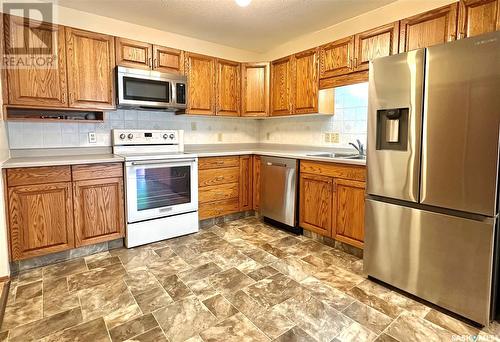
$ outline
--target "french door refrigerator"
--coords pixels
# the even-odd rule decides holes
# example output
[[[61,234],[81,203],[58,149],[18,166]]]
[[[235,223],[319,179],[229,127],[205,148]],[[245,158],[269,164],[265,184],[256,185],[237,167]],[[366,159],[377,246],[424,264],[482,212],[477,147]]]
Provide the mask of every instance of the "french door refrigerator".
[[[494,314],[497,282],[498,244],[497,229],[499,210],[498,201],[500,110],[500,32],[493,33],[374,60],[370,66],[369,85],[369,98],[366,221],[364,264],[366,274],[424,299],[483,325],[487,325]]]

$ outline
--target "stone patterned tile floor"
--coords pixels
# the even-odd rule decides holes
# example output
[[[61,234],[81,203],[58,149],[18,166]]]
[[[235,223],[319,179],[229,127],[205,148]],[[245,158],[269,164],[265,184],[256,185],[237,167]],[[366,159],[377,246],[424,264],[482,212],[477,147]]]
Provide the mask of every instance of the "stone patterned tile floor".
[[[410,298],[367,279],[362,274],[362,260],[302,236],[295,236],[267,225],[254,218],[246,218],[201,230],[196,234],[164,241],[132,249],[119,249],[24,272],[12,280],[4,321],[0,329],[0,341],[172,341],[360,341],[456,341],[456,335],[480,336],[479,341],[500,340],[500,325],[496,322],[489,327],[480,330]]]

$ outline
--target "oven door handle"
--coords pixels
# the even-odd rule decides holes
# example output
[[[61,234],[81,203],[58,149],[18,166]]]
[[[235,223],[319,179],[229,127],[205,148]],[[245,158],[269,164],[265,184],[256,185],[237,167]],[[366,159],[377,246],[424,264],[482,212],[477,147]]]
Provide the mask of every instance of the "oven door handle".
[[[164,160],[153,161],[133,162],[130,163],[130,165],[146,165],[163,164],[167,165],[172,163],[185,162],[194,162],[197,160],[194,158],[190,158],[192,159],[169,159],[168,161]]]

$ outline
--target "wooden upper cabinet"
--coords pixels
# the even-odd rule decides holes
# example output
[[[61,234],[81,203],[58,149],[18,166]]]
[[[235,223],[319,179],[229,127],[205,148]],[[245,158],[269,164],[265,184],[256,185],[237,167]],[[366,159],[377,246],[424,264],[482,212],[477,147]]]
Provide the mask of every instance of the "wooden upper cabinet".
[[[12,260],[18,260],[66,250],[74,247],[73,214],[71,187],[71,182],[61,182],[61,183],[25,185],[8,188],[9,227],[10,231],[11,253]]]
[[[319,48],[315,48],[296,54],[294,59],[295,67],[293,91],[294,96],[293,107],[293,111],[295,114],[316,113],[318,112],[318,92],[319,84],[318,61]]]
[[[7,84],[3,86],[8,88],[8,104],[44,107],[66,107],[68,103],[67,98],[65,41],[64,36],[64,27],[30,20],[26,27],[23,18],[12,16],[4,15],[5,51],[6,55],[14,55],[37,56],[36,51],[46,46],[49,51],[40,51],[41,54],[49,54],[55,57],[53,61],[53,67],[31,65],[23,68],[7,68]]]
[[[334,225],[333,234],[335,239],[355,246],[359,248],[363,248],[364,234],[365,191],[365,182],[342,179],[334,179],[334,204],[333,219]]]
[[[332,195],[333,179],[329,177],[304,173],[300,174],[300,186],[299,221],[300,227],[314,232],[321,235],[331,237],[332,227],[332,203],[333,199]]]
[[[188,101],[186,113],[192,114],[196,114],[215,115],[215,58],[203,55],[191,53],[186,53],[186,71],[188,79]]]
[[[125,225],[124,218],[124,210],[123,177],[96,179],[77,181],[73,183],[76,247],[120,238],[124,236]]]
[[[293,56],[290,56],[271,62],[271,115],[277,116],[278,115],[287,115],[292,113],[292,72]]]
[[[433,10],[401,20],[400,25],[400,37],[399,52],[404,52],[452,41],[456,39],[457,23],[457,2],[453,4]]]
[[[257,117],[269,115],[269,63],[244,63],[242,66],[242,96],[241,116]]]
[[[152,65],[152,45],[147,43],[123,38],[115,37],[116,53],[116,64],[122,66],[134,68],[143,69],[149,70]]]
[[[376,58],[392,55],[398,53],[399,39],[399,22],[393,23],[360,33],[354,36],[354,56],[353,65],[356,71],[368,70],[370,61]]]
[[[165,72],[184,73],[184,52],[180,50],[175,49],[157,45],[153,45],[153,69],[158,71]]]
[[[115,81],[113,76],[114,72],[115,60],[114,38],[112,36],[70,28],[66,27],[66,49],[68,73],[69,106],[77,108],[89,108],[112,109],[115,107],[114,85]]]
[[[241,79],[241,67],[239,63],[220,59],[218,59],[216,68],[217,70],[216,80],[217,86],[216,92],[217,96],[216,115],[225,116],[239,116],[240,114]]]
[[[351,36],[326,44],[320,47],[320,78],[325,78],[347,74],[353,71],[352,63],[354,52],[354,36]]]
[[[459,38],[463,38],[470,37],[493,31],[500,30],[500,0],[461,0],[459,4],[458,29],[458,34]]]

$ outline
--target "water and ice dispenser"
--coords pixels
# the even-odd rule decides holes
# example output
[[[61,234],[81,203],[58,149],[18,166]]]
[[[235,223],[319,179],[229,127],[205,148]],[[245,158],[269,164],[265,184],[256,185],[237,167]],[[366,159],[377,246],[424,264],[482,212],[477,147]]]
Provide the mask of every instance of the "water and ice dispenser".
[[[377,150],[398,150],[403,151],[407,150],[408,134],[408,120],[409,108],[396,108],[392,109],[377,110]]]

